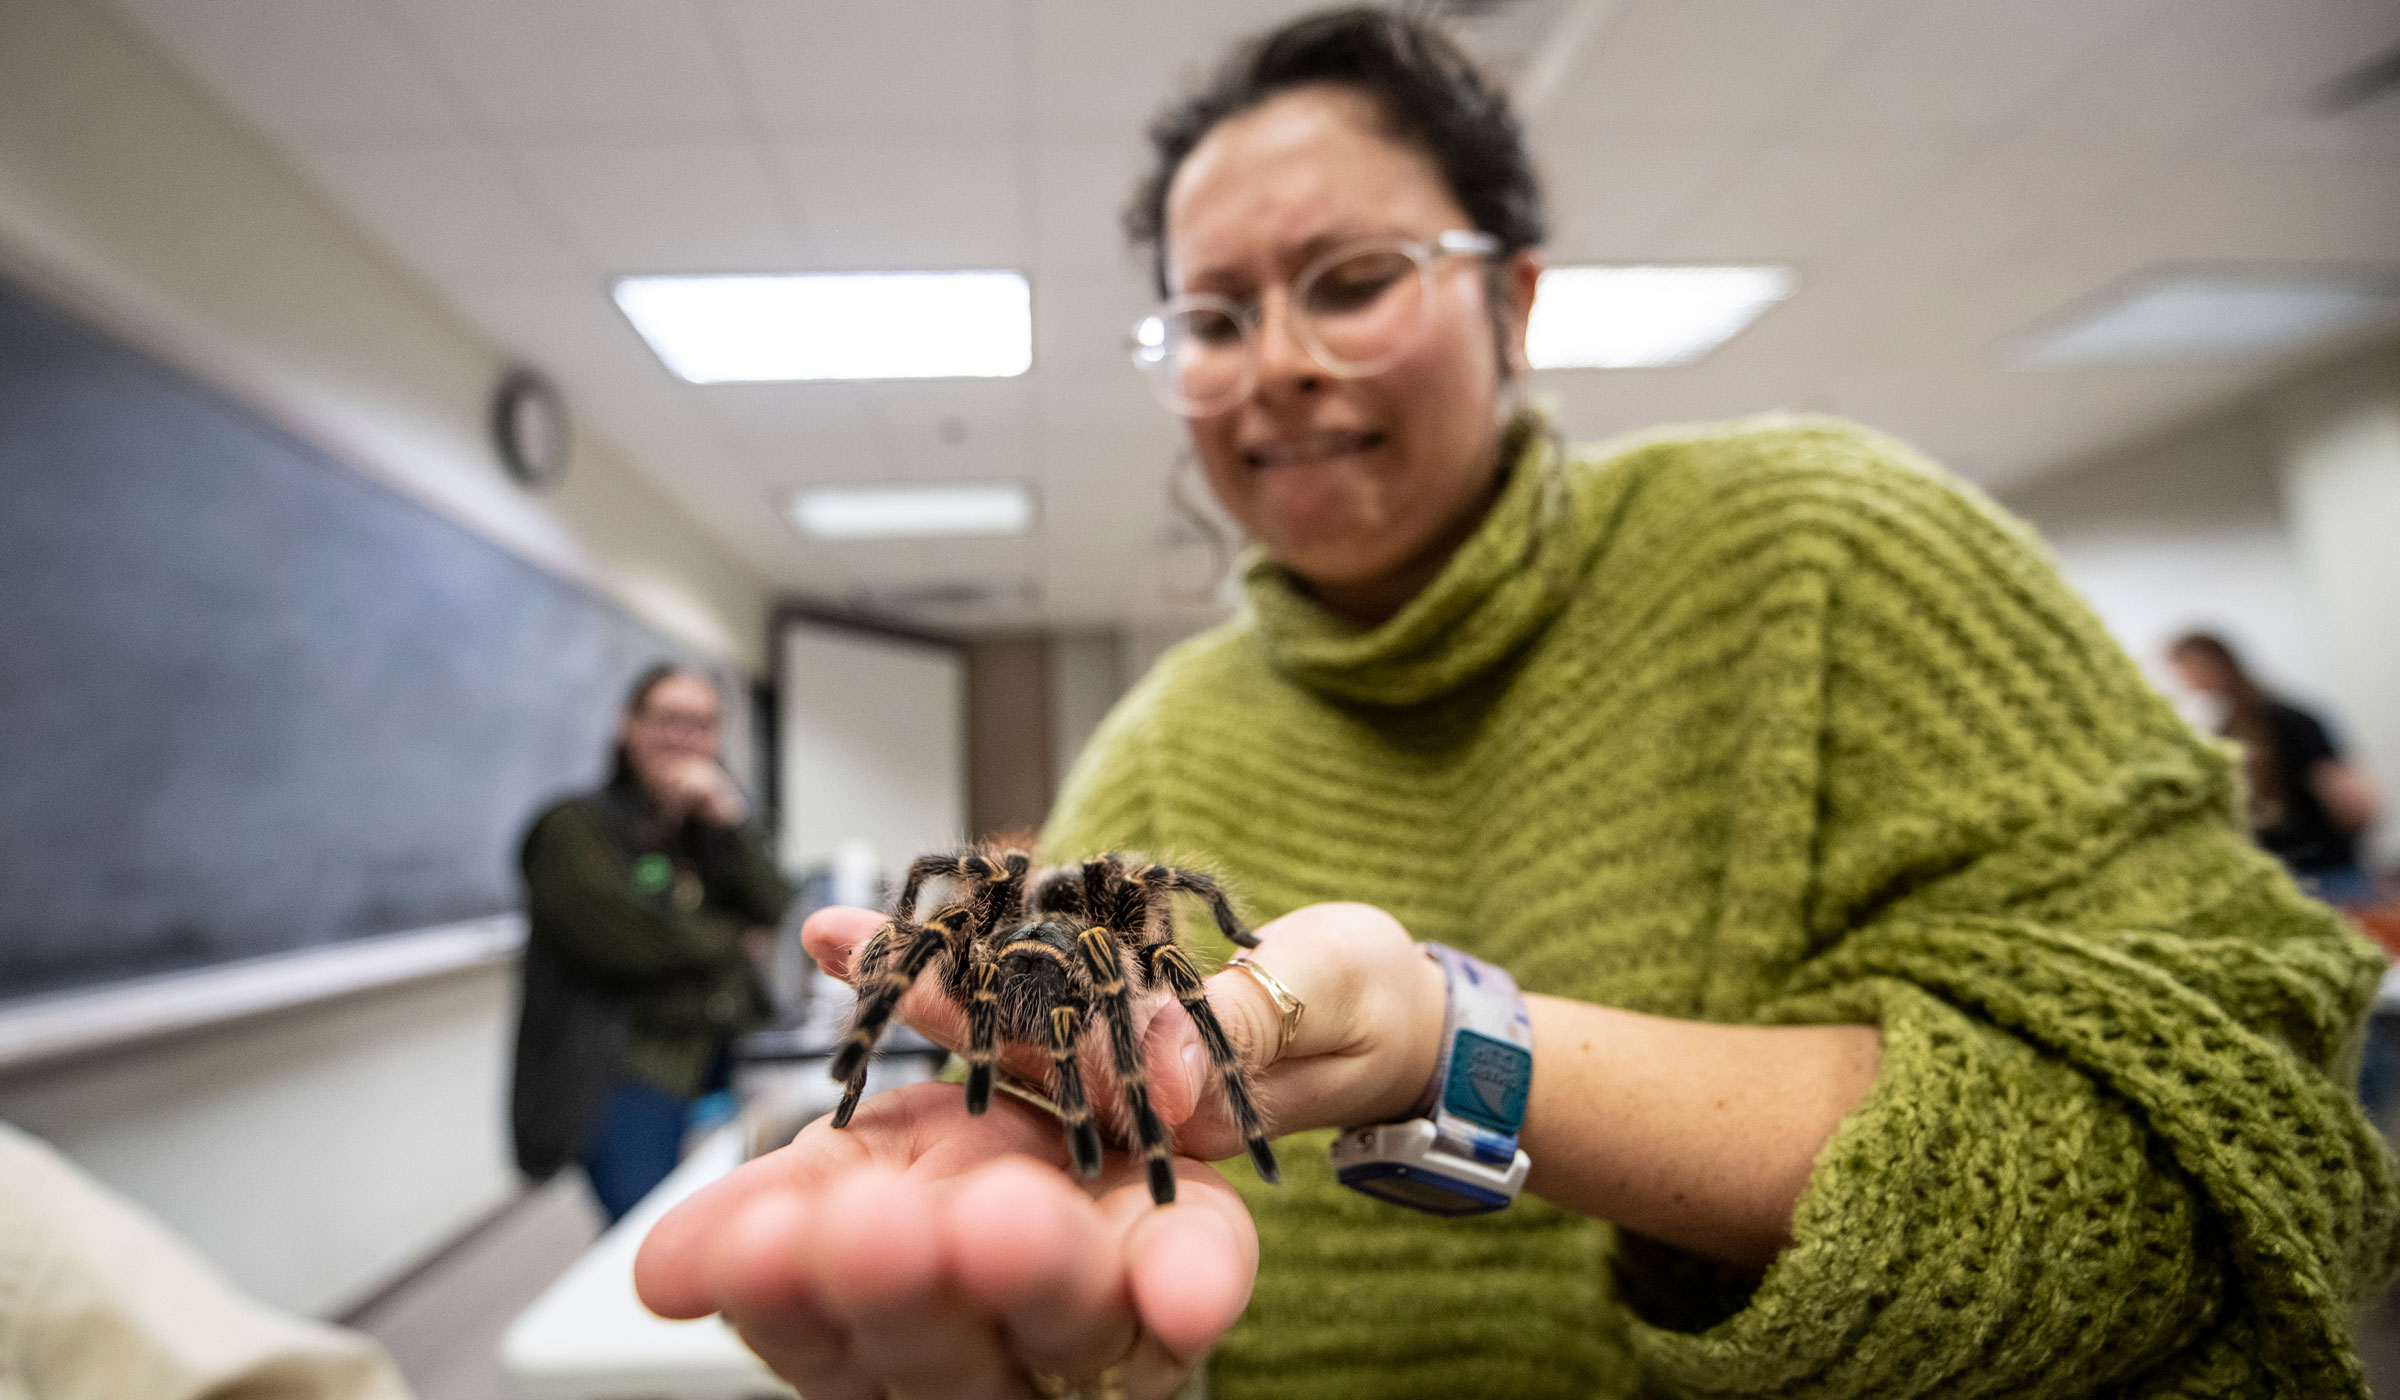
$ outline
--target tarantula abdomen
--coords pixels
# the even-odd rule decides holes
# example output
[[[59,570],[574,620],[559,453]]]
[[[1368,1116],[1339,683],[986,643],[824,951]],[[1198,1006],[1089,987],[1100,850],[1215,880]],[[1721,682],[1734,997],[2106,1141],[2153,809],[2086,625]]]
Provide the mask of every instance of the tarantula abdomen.
[[[1158,992],[1173,995],[1196,1026],[1253,1163],[1269,1183],[1280,1178],[1246,1074],[1207,1001],[1198,971],[1175,939],[1172,896],[1185,893],[1204,900],[1221,934],[1242,947],[1258,946],[1216,881],[1196,871],[1108,855],[1033,876],[1031,858],[1020,850],[969,850],[915,860],[887,922],[862,950],[854,979],[859,994],[852,1027],[833,1059],[832,1074],[847,1085],[833,1125],[846,1127],[863,1090],[866,1060],[906,990],[929,971],[968,1018],[967,1110],[980,1115],[990,1104],[996,1047],[1003,1040],[1044,1049],[1051,1060],[1053,1099],[1066,1126],[1074,1165],[1086,1177],[1101,1171],[1102,1152],[1080,1066],[1081,1041],[1097,1022],[1104,1026],[1109,1062],[1145,1163],[1153,1201],[1165,1205],[1176,1195],[1169,1137],[1152,1108],[1135,1025],[1135,1006]],[[947,882],[951,899],[921,924],[915,920],[919,897],[928,881]]]

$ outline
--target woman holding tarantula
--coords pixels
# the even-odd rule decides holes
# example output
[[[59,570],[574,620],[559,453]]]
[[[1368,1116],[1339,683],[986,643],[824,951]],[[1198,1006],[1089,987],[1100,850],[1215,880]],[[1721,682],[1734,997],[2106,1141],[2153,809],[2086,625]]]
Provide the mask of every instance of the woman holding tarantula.
[[[1129,214],[1168,302],[1135,339],[1222,504],[1254,540],[1239,619],[1172,652],[1119,706],[1083,757],[1043,841],[1051,861],[1119,851],[1199,855],[1260,916],[1259,949],[1204,984],[1279,1140],[1283,1184],[1208,1165],[1242,1150],[1188,1016],[1157,1015],[1142,1046],[1154,1106],[1176,1128],[1178,1203],[1157,1209],[1122,1153],[1087,1191],[1054,1122],[1009,1097],[970,1117],[956,1088],[920,1085],[866,1101],[844,1133],[822,1124],[689,1203],[654,1232],[638,1266],[644,1298],[673,1316],[719,1311],[808,1397],[1172,1393],[1202,1367],[1215,1397],[2106,1394],[2365,1395],[2346,1310],[2392,1271],[2400,1206],[2391,1159],[2344,1089],[2379,959],[2243,840],[2228,761],[2153,695],[2015,522],[1898,444],[1834,419],[1765,418],[1567,451],[1519,393],[1543,230],[1532,169],[1508,107],[1444,37],[1408,18],[1352,10],[1299,20],[1251,45],[1152,131],[1159,162]],[[1497,1213],[1444,1219],[1343,1189],[1323,1130],[1414,1119],[1451,1059],[1457,978],[1416,941],[1444,944],[1523,987],[1532,1071],[1519,1129],[1527,1198]],[[883,916],[835,909],[810,922],[811,951],[846,970]],[[901,1016],[959,1044],[962,1015],[927,978]],[[1042,1084],[1041,1053],[1002,1064]]]

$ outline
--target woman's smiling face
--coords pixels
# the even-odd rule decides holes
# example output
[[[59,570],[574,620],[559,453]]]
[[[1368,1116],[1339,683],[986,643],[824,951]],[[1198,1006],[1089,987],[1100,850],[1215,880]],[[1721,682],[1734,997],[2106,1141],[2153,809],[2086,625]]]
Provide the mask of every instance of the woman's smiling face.
[[[1434,263],[1434,291],[1421,339],[1391,368],[1358,380],[1326,372],[1291,335],[1279,290],[1325,251],[1362,238],[1397,236],[1429,244],[1441,232],[1474,227],[1428,155],[1384,133],[1370,98],[1338,87],[1311,87],[1288,92],[1220,123],[1188,155],[1167,192],[1165,250],[1174,290],[1252,301],[1276,289],[1256,338],[1257,372],[1251,393],[1230,411],[1188,420],[1192,441],[1215,494],[1238,522],[1339,614],[1365,624],[1388,617],[1426,585],[1476,526],[1496,489],[1503,374],[1494,338],[1519,365],[1539,259],[1530,250],[1513,256],[1494,280],[1474,257],[1450,257]],[[1496,319],[1487,289],[1497,283],[1505,302]]]

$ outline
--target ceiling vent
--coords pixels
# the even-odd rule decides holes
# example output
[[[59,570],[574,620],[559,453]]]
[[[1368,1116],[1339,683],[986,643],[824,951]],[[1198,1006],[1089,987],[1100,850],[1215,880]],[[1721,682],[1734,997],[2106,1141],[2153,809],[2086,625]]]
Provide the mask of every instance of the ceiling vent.
[[[2400,317],[2400,269],[2320,267],[2288,268],[2231,268],[2164,270],[2134,280],[2063,323],[2022,338],[2014,349],[2017,368],[2226,360],[2281,355],[2325,343]]]
[[[2389,97],[2400,90],[2400,46],[2395,46],[2382,54],[2338,76],[2320,87],[2312,97],[2309,104],[2315,115],[2325,118],[2341,117],[2354,110]]]
[[[956,620],[995,615],[1015,615],[1038,610],[1041,594],[1038,584],[1029,579],[1003,583],[961,580],[863,585],[852,590],[846,599],[851,608],[863,614],[901,618]]]
[[[1416,6],[1416,12],[1445,22],[1484,70],[1509,89],[1521,120],[1532,121],[1561,93],[1579,68],[1588,49],[1622,0],[1429,0]]]

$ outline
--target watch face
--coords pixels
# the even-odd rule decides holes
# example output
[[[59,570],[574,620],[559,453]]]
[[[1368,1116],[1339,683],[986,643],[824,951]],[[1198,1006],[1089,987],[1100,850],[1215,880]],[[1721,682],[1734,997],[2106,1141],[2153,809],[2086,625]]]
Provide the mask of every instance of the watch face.
[[[565,475],[569,454],[568,427],[563,399],[548,380],[532,370],[512,370],[496,391],[493,409],[494,444],[510,474],[529,489],[544,490],[556,485]]]

